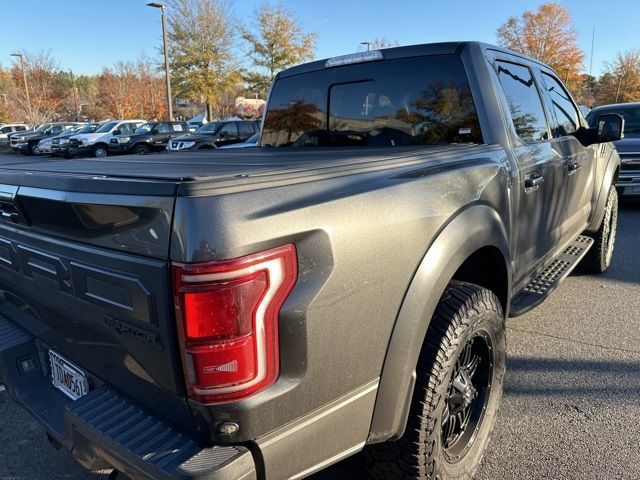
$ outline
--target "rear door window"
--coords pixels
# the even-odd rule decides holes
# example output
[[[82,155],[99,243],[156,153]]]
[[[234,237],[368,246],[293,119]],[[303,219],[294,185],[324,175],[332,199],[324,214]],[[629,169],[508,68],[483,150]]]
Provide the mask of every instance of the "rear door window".
[[[496,65],[498,76],[508,103],[511,118],[517,134],[526,143],[530,143],[543,140],[548,140],[549,136],[547,123],[541,98],[536,86],[531,70],[525,66],[503,61],[497,61]]]
[[[456,55],[434,55],[354,64],[333,68],[326,68],[277,80],[271,93],[261,140],[262,145],[281,147],[441,145],[456,143],[482,143],[482,136],[466,73],[460,57]]]
[[[561,137],[569,135],[575,132],[580,127],[579,114],[569,94],[558,79],[542,71],[542,79],[549,99],[551,103],[551,108],[556,119],[552,121],[552,132],[554,137]]]

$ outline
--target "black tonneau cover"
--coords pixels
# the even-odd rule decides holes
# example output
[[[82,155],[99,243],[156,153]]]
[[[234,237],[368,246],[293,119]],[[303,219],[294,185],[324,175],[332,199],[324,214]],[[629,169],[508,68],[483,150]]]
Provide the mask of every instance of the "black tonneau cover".
[[[330,174],[344,174],[354,169],[380,168],[391,164],[420,163],[425,161],[425,154],[435,161],[476,154],[486,151],[487,146],[469,145],[446,145],[448,146],[369,148],[304,148],[296,149],[274,148],[258,148],[219,150],[183,153],[171,153],[141,156],[131,155],[98,159],[42,159],[6,157],[0,156],[0,183],[77,192],[147,195],[186,195],[203,194],[217,188],[228,189],[233,187],[242,189],[263,188],[271,182],[296,181],[307,180]]]

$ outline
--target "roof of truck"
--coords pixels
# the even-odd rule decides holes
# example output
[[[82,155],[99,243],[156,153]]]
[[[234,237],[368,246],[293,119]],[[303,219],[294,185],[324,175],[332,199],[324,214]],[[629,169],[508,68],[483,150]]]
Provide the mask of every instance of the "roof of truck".
[[[534,58],[525,55],[505,48],[490,44],[477,41],[452,41],[446,42],[420,44],[380,49],[384,56],[384,60],[404,58],[416,56],[458,54],[466,47],[471,45],[476,46],[483,50],[492,50],[506,53],[520,57],[527,60],[549,68],[547,65]],[[275,78],[280,78],[325,69],[328,58],[323,59],[294,66],[280,72]]]

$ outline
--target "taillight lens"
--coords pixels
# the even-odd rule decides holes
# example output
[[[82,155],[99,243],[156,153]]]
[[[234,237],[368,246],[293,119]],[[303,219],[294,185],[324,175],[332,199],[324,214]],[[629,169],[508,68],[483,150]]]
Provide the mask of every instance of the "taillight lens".
[[[189,397],[202,403],[213,403],[239,399],[251,395],[275,382],[279,373],[278,330],[278,316],[281,307],[297,281],[297,260],[295,247],[291,244],[232,260],[198,264],[173,264],[173,271],[175,302],[182,353]]]

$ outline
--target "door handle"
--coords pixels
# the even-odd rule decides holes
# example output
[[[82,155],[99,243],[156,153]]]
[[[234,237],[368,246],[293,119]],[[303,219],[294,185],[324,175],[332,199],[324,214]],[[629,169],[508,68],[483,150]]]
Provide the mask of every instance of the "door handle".
[[[570,162],[567,167],[568,171],[570,172],[574,172],[581,168],[581,164],[576,162]]]
[[[539,175],[537,176],[525,179],[525,189],[529,189],[536,188],[540,185],[544,183],[544,178]]]

